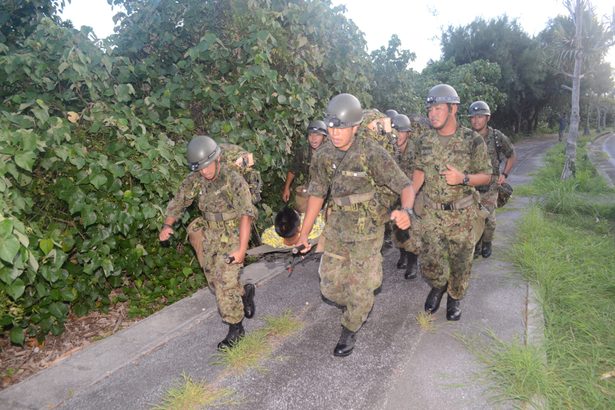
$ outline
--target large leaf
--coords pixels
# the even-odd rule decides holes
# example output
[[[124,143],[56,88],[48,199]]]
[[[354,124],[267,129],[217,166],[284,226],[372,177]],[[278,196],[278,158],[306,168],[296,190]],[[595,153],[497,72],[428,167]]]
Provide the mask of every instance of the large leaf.
[[[102,174],[97,174],[92,176],[90,179],[90,182],[97,190],[107,182],[107,177],[101,173]]]
[[[16,300],[20,298],[24,292],[25,290],[25,285],[22,279],[18,278],[16,280],[5,288],[6,293],[14,300]]]
[[[66,316],[68,312],[68,308],[66,304],[59,302],[54,302],[49,305],[48,308],[49,313],[55,317],[60,320],[63,320]]]
[[[10,332],[10,337],[11,343],[18,345],[23,346],[25,340],[25,336],[24,329],[20,327],[13,327]]]
[[[16,155],[15,156],[15,163],[21,168],[28,171],[31,171],[34,164],[36,158],[36,154],[31,151],[27,151],[29,152],[22,152]]]
[[[45,255],[49,254],[53,248],[54,245],[52,240],[48,238],[46,238],[40,240],[39,245],[40,249],[44,252]]]
[[[20,246],[18,239],[12,236],[3,240],[2,246],[0,246],[0,259],[12,264],[15,256],[18,253]]]
[[[13,221],[9,219],[5,219],[2,221],[0,221],[0,240],[8,239],[11,235],[13,230]]]

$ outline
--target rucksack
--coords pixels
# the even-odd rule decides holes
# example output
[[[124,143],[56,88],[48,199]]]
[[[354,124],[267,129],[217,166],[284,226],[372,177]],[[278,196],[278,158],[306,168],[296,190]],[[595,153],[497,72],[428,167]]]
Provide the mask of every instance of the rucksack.
[[[256,204],[261,201],[262,183],[260,172],[254,168],[254,161],[253,154],[245,150],[240,146],[228,143],[220,143],[219,145],[222,151],[222,157],[221,162],[225,164],[232,169],[236,170],[244,179],[247,183],[249,187],[251,195],[252,203]]]

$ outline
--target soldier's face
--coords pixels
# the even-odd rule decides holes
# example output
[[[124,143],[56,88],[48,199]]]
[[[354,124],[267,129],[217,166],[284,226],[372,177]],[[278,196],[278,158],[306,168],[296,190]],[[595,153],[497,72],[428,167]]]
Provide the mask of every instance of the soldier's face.
[[[409,132],[407,131],[398,131],[397,134],[397,145],[401,147],[402,146],[406,143],[409,135]]]
[[[475,115],[471,117],[470,118],[471,126],[474,131],[479,132],[483,130],[484,130],[487,125],[489,118],[489,116],[485,115]]]
[[[354,126],[347,128],[328,128],[328,133],[332,143],[335,147],[343,151],[348,150],[352,144],[354,135],[358,129],[358,126]]]
[[[457,107],[453,103],[449,111],[449,105],[445,103],[438,104],[434,104],[428,108],[428,117],[430,121],[431,125],[435,130],[439,130],[443,128],[446,124],[449,118],[450,117],[455,115]]]
[[[308,141],[312,149],[316,149],[322,144],[324,140],[324,136],[322,134],[318,133],[310,133],[308,136]]]
[[[217,174],[219,159],[219,158],[215,161],[214,161],[199,171],[202,176],[206,179],[208,180],[212,180],[216,178]]]

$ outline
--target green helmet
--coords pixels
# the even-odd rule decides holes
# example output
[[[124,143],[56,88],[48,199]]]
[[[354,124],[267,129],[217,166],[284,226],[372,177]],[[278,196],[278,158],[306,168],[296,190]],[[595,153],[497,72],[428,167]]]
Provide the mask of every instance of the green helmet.
[[[363,118],[363,113],[360,102],[354,95],[343,93],[335,96],[329,101],[326,112],[325,121],[328,128],[348,128],[360,124]]]
[[[468,116],[470,117],[478,115],[490,115],[490,109],[487,103],[483,101],[475,101],[469,106],[468,111]]]
[[[408,116],[407,116],[403,114],[398,114],[393,117],[392,122],[392,128],[393,128],[398,131],[403,131],[401,132],[410,131],[411,129],[411,122]]]
[[[431,88],[426,99],[427,108],[435,104],[445,103],[450,104],[460,104],[460,99],[455,89],[447,84],[440,84]]]
[[[195,136],[189,143],[187,149],[187,160],[191,171],[197,171],[206,167],[219,157],[221,150],[217,143],[209,136],[199,135],[201,136]]]
[[[308,135],[312,133],[318,133],[326,137],[328,134],[326,125],[323,121],[319,120],[314,120],[309,123],[307,130]]]
[[[395,110],[393,109],[389,109],[385,111],[385,113],[389,118],[393,119],[399,113]]]

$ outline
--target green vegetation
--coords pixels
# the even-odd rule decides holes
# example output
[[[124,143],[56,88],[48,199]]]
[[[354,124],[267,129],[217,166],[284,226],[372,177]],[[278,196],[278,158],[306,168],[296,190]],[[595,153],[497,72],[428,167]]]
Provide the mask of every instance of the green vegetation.
[[[260,363],[270,357],[275,347],[283,339],[302,329],[302,323],[289,310],[282,315],[277,317],[264,317],[266,325],[262,328],[249,333],[244,337],[230,349],[225,349],[217,354],[216,364],[224,366],[231,371],[236,373],[240,373],[248,369],[258,367]]]
[[[613,193],[597,175],[581,149],[576,181],[559,181],[563,161],[562,146],[558,145],[548,153],[546,166],[538,174],[528,190],[542,198],[538,205],[531,208],[523,220],[519,229],[518,241],[513,250],[514,260],[533,287],[544,312],[545,324],[545,343],[543,347],[526,346],[518,342],[508,343],[497,341],[481,355],[489,370],[489,377],[497,382],[504,398],[532,402],[543,397],[549,408],[574,408],[611,409],[615,400],[615,386],[612,379],[600,376],[615,369],[615,335],[612,330],[615,325],[615,260],[613,229],[615,225],[615,199]]]
[[[193,135],[207,133],[219,141],[229,141],[253,152],[264,183],[257,227],[270,226],[273,211],[281,206],[280,193],[289,151],[305,143],[304,129],[309,120],[320,117],[329,98],[340,91],[354,93],[364,106],[420,113],[427,90],[436,83],[448,82],[458,90],[463,102],[486,99],[496,112],[491,124],[515,133],[540,127],[554,129],[556,116],[568,106],[560,91],[563,80],[545,49],[549,36],[571,31],[563,17],[536,39],[529,38],[516,23],[504,18],[488,22],[479,19],[469,26],[448,29],[442,39],[444,58],[419,73],[407,67],[415,56],[393,35],[387,46],[368,54],[361,29],[344,15],[344,6],[334,7],[330,1],[265,1],[197,0],[173,1],[109,0],[124,9],[116,15],[116,35],[98,41],[87,28],[79,32],[57,16],[63,0],[0,1],[0,333],[20,345],[28,338],[62,333],[69,311],[81,316],[92,310],[106,310],[116,301],[128,301],[131,316],[144,316],[204,286],[204,279],[190,249],[184,249],[187,213],[177,229],[175,247],[161,250],[157,239],[166,203],[186,173],[185,144]],[[605,91],[613,88],[610,72],[597,55],[584,101],[584,119],[602,127],[612,120],[615,104]],[[594,217],[608,211],[608,199],[595,204]],[[596,37],[608,38],[602,27],[588,20]],[[485,47],[485,36],[496,40],[497,45]],[[581,185],[588,176],[580,175],[576,178]]]
[[[195,382],[187,374],[182,374],[183,381],[176,386],[168,390],[161,404],[153,407],[153,410],[195,410],[205,408],[211,408],[227,406],[233,403],[232,397],[234,394],[233,390],[219,388],[203,382]]]

